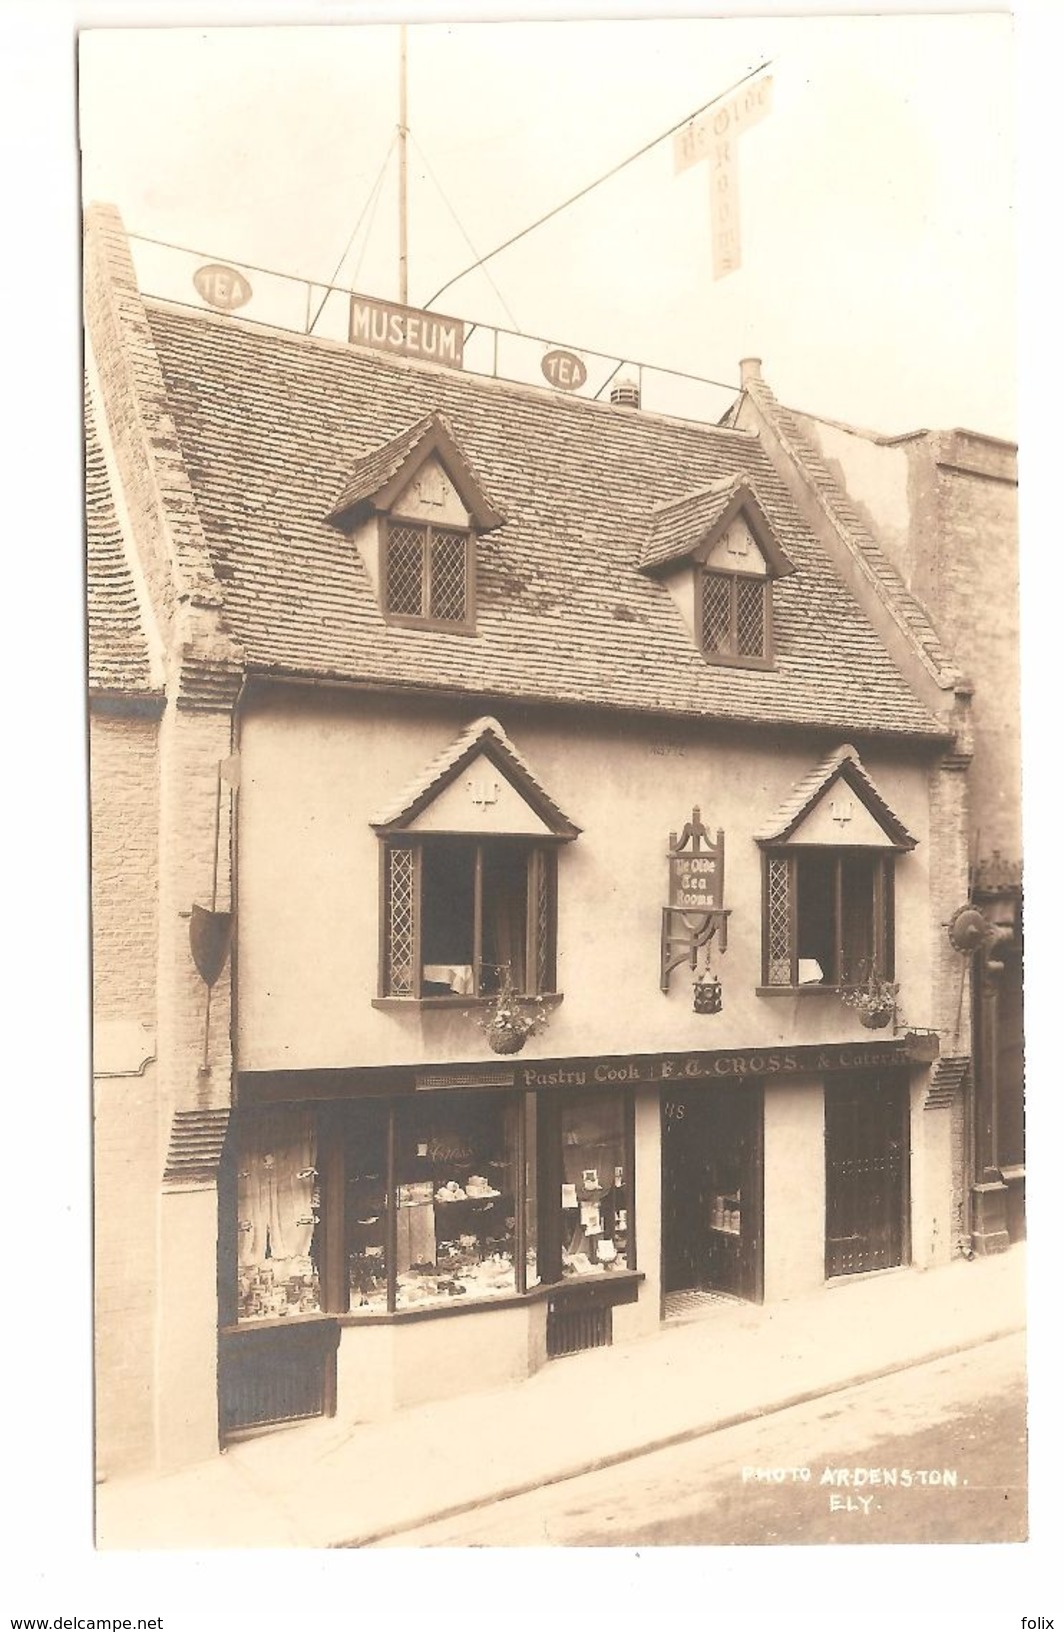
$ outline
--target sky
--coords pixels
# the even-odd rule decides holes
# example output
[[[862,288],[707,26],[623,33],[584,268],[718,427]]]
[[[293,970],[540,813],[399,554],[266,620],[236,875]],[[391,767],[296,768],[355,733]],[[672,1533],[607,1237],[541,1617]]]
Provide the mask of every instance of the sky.
[[[957,424],[1016,437],[1013,21],[1000,14],[411,24],[408,30],[409,304],[424,305],[445,282],[766,62],[773,81],[771,114],[738,138],[742,267],[713,280],[707,163],[675,175],[669,139],[446,291],[435,310],[733,384],[741,357],[756,354],[781,401],[884,432]],[[398,297],[398,157],[390,147],[398,120],[399,30],[395,23],[364,26],[88,29],[79,42],[83,196],[117,204],[129,231],[207,252],[212,257],[329,281],[361,216],[362,225],[335,281],[390,300]],[[136,245],[138,274],[156,292],[190,300],[192,261]],[[245,314],[285,322],[302,317],[304,294],[291,288],[280,316],[281,286],[253,276],[256,298]],[[644,402],[716,418],[729,400],[721,391]],[[591,390],[606,376],[592,367]]]

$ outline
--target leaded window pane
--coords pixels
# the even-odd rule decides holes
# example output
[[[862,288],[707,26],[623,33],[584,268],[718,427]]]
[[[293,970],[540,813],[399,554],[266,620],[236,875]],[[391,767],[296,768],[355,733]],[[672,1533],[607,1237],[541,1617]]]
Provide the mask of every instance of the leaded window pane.
[[[737,647],[739,655],[762,657],[765,652],[765,582],[757,579],[737,578],[736,583],[737,608],[736,613]]]
[[[708,652],[727,652],[730,648],[732,579],[725,575],[710,572],[704,574],[702,580],[702,647]]]
[[[387,558],[387,610],[395,615],[420,616],[423,612],[422,601],[424,530],[418,527],[392,524],[389,528]]]
[[[467,595],[466,584],[467,546],[466,536],[461,533],[433,531],[431,538],[430,573],[430,617],[446,621],[461,622],[465,620]]]
[[[392,848],[388,857],[388,994],[395,996],[416,996],[415,952],[416,948],[415,892],[415,855],[412,849]]]
[[[770,856],[767,865],[767,984],[791,986],[792,982],[790,891],[790,866],[787,857]]]

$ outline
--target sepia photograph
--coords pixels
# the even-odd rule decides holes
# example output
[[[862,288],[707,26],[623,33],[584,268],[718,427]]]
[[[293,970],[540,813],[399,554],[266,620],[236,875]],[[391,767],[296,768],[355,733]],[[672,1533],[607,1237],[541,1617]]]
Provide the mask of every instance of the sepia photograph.
[[[63,540],[64,574],[81,600],[84,866],[85,1011],[86,1337],[77,1356],[86,1457],[71,1464],[99,1570],[205,1555],[250,1571],[222,1623],[268,1627],[271,1577],[379,1581],[397,1548],[415,1580],[484,1581],[495,1611],[530,1549],[597,1608],[611,1567],[827,1571],[965,1548],[960,1576],[1012,1557],[1019,1585],[1030,1543],[1024,845],[1021,575],[1017,19],[1007,11],[571,16],[219,7],[186,17],[146,4],[75,16],[68,36],[78,305],[71,318],[82,539]],[[129,1620],[11,1621],[11,1625],[170,1627],[143,1585]],[[1002,1626],[1051,1627],[1055,1606],[1013,1591]]]

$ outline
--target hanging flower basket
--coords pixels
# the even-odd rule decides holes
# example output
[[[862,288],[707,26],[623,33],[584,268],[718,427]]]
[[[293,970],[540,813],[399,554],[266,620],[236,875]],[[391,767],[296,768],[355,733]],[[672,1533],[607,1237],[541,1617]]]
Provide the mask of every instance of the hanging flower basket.
[[[868,1029],[881,1029],[893,1023],[897,1014],[899,985],[882,979],[873,968],[867,977],[861,984],[843,991],[842,1002],[855,1010],[860,1023]]]
[[[476,1022],[485,1034],[490,1048],[498,1054],[509,1055],[519,1053],[529,1038],[545,1027],[549,1020],[549,1012],[542,996],[527,998],[518,993],[507,970],[499,991],[493,995],[490,1005],[475,1015]]]
[[[524,1046],[529,1034],[513,1023],[498,1021],[488,1028],[487,1035],[489,1045],[494,1052],[505,1055],[519,1053]]]

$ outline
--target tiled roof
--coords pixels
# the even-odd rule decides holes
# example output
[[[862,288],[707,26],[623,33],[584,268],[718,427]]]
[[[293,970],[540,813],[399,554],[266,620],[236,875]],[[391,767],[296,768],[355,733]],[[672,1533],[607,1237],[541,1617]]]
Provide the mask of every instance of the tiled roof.
[[[193,314],[147,300],[146,310],[212,562],[225,593],[226,620],[253,670],[422,688],[482,698],[520,698],[736,721],[826,726],[848,734],[885,732],[941,738],[942,726],[909,688],[794,506],[754,436],[495,381],[333,342],[253,327],[213,314]],[[358,462],[432,412],[441,414],[507,520],[478,552],[475,635],[386,625],[358,550],[323,518]],[[651,508],[739,474],[754,481],[769,523],[797,570],[774,587],[775,669],[753,670],[710,665],[700,656],[668,591],[637,570]]]
[[[474,721],[417,776],[387,807],[372,818],[370,825],[377,829],[394,829],[407,825],[462,769],[479,752],[486,751],[528,799],[535,810],[560,837],[575,838],[581,831],[556,805],[496,719],[485,716]]]
[[[738,473],[700,490],[655,506],[640,561],[640,570],[652,572],[686,559],[736,512],[743,508],[754,522],[771,570],[781,577],[794,569],[774,539],[753,485],[746,475]]]
[[[492,506],[445,422],[437,413],[426,415],[407,430],[359,459],[341,495],[328,512],[327,520],[341,526],[354,517],[365,503],[388,495],[406,466],[417,462],[431,450],[438,452],[459,494],[480,530],[485,531],[498,526],[504,518]]]
[[[157,689],[152,682],[148,648],[89,394],[85,396],[85,487],[88,656],[88,678],[90,691],[116,693],[152,693]]]
[[[801,778],[772,819],[753,835],[759,843],[783,843],[787,840],[828,786],[839,776],[846,779],[897,845],[906,849],[914,848],[917,841],[886,802],[865,769],[855,748],[846,743],[830,754]]]

